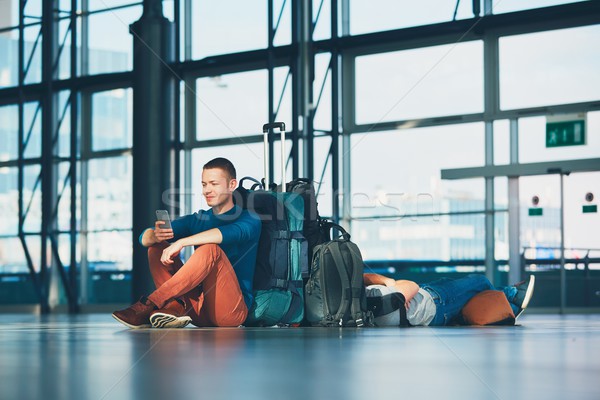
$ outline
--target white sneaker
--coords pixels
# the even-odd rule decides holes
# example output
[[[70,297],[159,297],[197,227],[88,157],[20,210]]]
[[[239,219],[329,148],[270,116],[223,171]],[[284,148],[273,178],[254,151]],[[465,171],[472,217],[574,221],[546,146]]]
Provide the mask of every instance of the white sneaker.
[[[527,307],[532,297],[534,289],[535,283],[535,275],[530,275],[528,279],[520,282],[514,285],[517,289],[517,293],[513,299],[512,303],[518,306],[519,310],[515,318],[515,319],[519,317]]]

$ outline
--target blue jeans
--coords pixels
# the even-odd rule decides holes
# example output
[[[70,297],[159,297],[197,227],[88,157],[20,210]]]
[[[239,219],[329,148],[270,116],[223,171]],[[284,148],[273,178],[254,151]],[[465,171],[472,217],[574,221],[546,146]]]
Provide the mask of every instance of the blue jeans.
[[[484,275],[474,274],[470,274],[465,277],[456,279],[442,278],[425,284],[419,285],[430,293],[436,306],[436,314],[429,326],[443,326],[452,324],[459,321],[461,310],[472,297],[481,292],[487,290],[498,290],[503,292],[516,315],[520,308],[511,303],[517,292],[516,287],[511,286],[495,288]]]

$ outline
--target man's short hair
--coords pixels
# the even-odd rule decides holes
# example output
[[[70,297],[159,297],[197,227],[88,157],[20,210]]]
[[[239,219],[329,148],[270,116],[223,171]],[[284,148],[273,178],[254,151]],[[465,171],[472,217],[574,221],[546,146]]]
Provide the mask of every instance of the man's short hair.
[[[206,163],[203,167],[203,169],[213,169],[217,168],[222,170],[228,175],[229,179],[236,179],[236,170],[233,164],[226,158],[220,157],[213,159]]]

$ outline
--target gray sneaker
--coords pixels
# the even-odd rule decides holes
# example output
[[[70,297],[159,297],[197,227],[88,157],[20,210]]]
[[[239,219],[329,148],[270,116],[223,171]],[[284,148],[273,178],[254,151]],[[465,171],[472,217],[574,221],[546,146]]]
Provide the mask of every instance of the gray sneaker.
[[[530,275],[527,279],[518,283],[514,285],[517,289],[517,293],[512,300],[512,303],[519,307],[519,310],[515,318],[519,317],[527,307],[532,297],[534,289],[535,283],[535,275]]]

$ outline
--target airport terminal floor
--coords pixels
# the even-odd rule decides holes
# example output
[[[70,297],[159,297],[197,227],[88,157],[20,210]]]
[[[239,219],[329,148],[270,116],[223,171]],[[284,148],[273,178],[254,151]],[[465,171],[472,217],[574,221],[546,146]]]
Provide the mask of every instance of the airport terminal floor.
[[[565,315],[527,314],[520,318],[517,326],[503,327],[389,328],[339,329],[317,328],[243,328],[125,329],[107,314],[57,315],[6,314],[0,316],[0,399],[172,399],[195,398],[218,399],[426,399],[445,398],[476,399],[600,399],[600,315]]]

